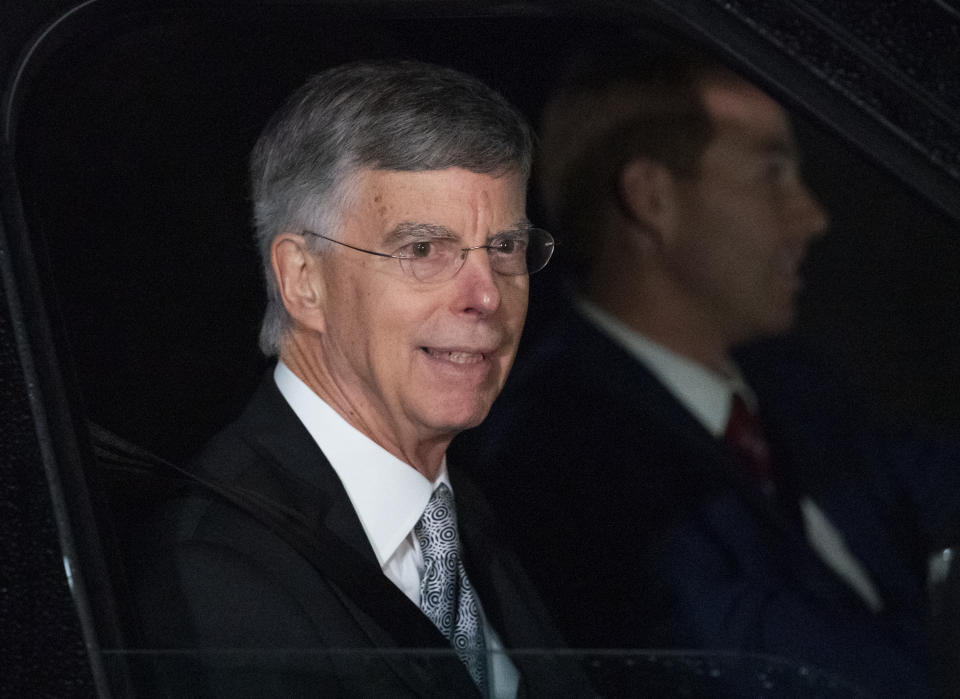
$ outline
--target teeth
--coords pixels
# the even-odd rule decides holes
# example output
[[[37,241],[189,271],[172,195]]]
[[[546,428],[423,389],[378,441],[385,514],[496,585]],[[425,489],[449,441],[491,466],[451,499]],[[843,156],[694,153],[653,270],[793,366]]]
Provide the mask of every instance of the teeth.
[[[474,364],[483,361],[484,357],[483,353],[474,353],[455,351],[442,351],[431,349],[427,349],[428,353],[433,357],[458,364]]]

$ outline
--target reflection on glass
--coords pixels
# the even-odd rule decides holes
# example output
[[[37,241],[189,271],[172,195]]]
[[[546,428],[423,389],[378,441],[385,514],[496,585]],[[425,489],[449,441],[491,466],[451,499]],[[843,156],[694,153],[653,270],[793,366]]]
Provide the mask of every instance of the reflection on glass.
[[[105,663],[111,676],[132,678],[139,695],[153,695],[221,697],[247,696],[253,687],[265,688],[259,696],[298,696],[303,695],[374,696],[377,668],[385,663],[415,673],[426,673],[446,662],[458,662],[454,651],[438,650],[286,650],[220,649],[212,650],[105,651]],[[614,651],[530,650],[510,652],[511,659],[521,668],[530,663],[574,663],[586,669],[600,695],[610,697],[681,697],[711,699],[719,697],[791,697],[854,698],[871,696],[847,680],[814,667],[781,658],[730,652],[709,652],[654,650]]]

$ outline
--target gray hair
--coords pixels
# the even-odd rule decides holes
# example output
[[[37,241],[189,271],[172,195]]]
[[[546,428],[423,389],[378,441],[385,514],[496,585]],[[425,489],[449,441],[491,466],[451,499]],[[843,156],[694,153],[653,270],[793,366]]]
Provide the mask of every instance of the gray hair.
[[[534,135],[519,112],[500,95],[475,78],[452,69],[413,61],[373,61],[347,64],[317,74],[290,97],[265,128],[252,152],[250,165],[255,231],[266,280],[268,300],[260,334],[260,347],[267,356],[278,354],[291,320],[284,306],[270,262],[270,246],[276,235],[307,229],[330,236],[341,219],[354,173],[362,168],[402,171],[425,171],[456,167],[487,174],[517,173],[529,177]],[[311,246],[324,242],[310,235]]]

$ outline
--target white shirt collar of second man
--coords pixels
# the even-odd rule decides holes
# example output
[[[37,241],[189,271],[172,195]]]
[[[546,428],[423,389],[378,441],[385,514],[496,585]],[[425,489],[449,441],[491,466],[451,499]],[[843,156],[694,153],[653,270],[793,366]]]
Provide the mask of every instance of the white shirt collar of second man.
[[[577,300],[577,308],[590,322],[650,370],[697,419],[711,435],[718,437],[724,434],[730,413],[732,396],[735,392],[740,394],[751,409],[756,409],[756,397],[745,382],[739,369],[732,361],[727,361],[722,373],[717,373],[692,360],[677,354],[624,324],[596,305],[582,298]]]

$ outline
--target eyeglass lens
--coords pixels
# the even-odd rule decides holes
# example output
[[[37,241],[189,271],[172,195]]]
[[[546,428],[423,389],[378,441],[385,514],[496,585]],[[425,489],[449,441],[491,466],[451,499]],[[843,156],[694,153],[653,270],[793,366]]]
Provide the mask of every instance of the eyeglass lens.
[[[478,248],[463,249],[457,241],[449,240],[431,241],[428,254],[401,258],[401,263],[413,276],[422,281],[436,281],[453,277],[465,263],[467,255],[475,250],[483,249],[487,251],[491,267],[496,273],[512,276],[531,274],[540,270],[546,265],[553,253],[554,242],[552,236],[542,229],[530,229],[523,238],[506,238]]]

